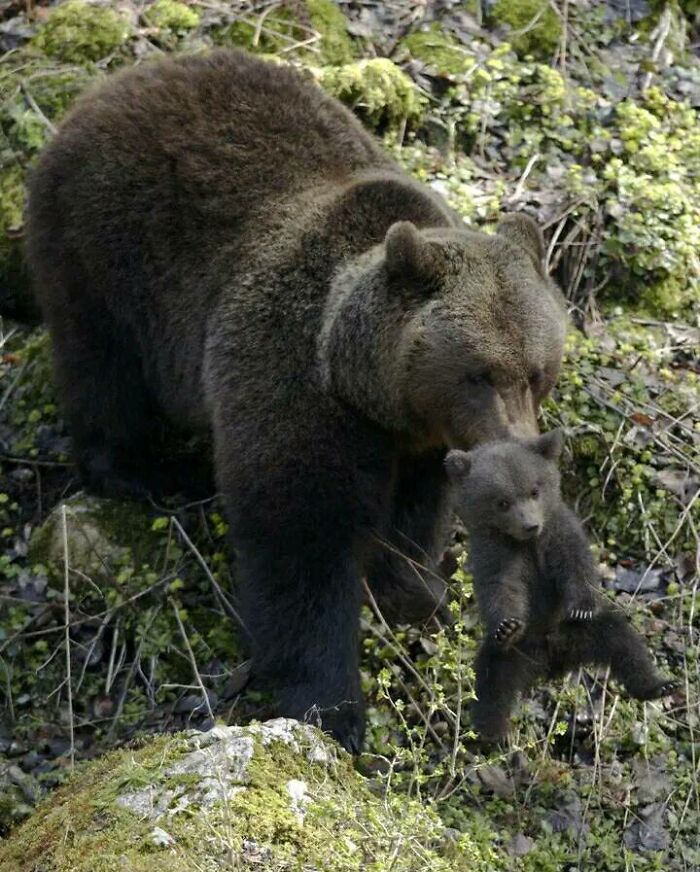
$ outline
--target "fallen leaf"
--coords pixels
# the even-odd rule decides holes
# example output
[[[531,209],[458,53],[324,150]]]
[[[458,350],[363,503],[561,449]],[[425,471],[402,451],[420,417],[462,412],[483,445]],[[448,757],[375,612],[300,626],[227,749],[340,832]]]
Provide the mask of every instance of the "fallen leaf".
[[[635,423],[642,426],[650,426],[654,423],[654,419],[648,415],[644,413],[640,412],[635,412],[629,415],[629,419]]]

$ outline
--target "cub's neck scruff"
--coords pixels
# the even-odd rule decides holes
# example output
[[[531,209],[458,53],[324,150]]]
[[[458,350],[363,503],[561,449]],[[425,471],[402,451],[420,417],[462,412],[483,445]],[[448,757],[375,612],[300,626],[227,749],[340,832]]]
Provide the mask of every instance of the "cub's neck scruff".
[[[449,478],[455,485],[455,510],[470,531],[489,535],[498,534],[520,543],[536,540],[545,530],[552,513],[561,502],[559,471],[556,464],[563,446],[563,431],[558,429],[532,439],[513,439],[493,442],[468,452],[453,450],[448,453],[445,462]]]
[[[407,446],[417,450],[440,446],[467,448],[495,439],[537,434],[537,408],[557,380],[567,323],[561,294],[542,269],[543,247],[540,231],[526,215],[509,215],[501,221],[494,235],[455,227],[419,228],[405,220],[390,225],[383,243],[346,262],[336,274],[324,313],[318,353],[325,386],[390,431],[406,434]]]

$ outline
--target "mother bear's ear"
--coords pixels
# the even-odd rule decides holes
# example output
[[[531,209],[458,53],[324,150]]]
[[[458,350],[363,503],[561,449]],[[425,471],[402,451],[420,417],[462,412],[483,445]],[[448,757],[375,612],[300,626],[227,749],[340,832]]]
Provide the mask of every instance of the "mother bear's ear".
[[[437,246],[424,238],[414,224],[408,221],[399,221],[390,226],[385,237],[385,265],[388,277],[408,288],[429,293],[439,281],[440,269],[440,258]]]
[[[544,261],[545,249],[543,234],[536,222],[527,215],[520,213],[514,213],[503,216],[497,227],[497,234],[505,238],[525,251],[531,258],[538,272],[544,277],[545,273]]]

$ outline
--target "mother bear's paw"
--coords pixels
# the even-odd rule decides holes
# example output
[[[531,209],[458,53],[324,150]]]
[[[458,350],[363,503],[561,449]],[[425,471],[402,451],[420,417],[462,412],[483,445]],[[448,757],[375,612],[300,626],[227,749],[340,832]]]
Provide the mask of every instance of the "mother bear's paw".
[[[312,724],[331,734],[349,753],[356,755],[361,752],[365,734],[365,703],[358,683],[357,688],[349,689],[345,692],[335,694],[331,702],[327,688],[315,690],[306,685],[291,686],[278,693],[278,713],[282,716],[295,718],[301,722]]]

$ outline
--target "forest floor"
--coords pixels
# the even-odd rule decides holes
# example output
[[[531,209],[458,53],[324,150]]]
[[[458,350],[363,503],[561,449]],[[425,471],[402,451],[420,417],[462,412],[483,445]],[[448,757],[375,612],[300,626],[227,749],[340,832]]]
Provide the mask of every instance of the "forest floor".
[[[119,67],[170,52],[236,44],[300,64],[355,111],[411,173],[445,195],[469,223],[488,226],[500,211],[524,210],[543,223],[548,241],[547,264],[569,300],[573,324],[561,379],[543,411],[543,427],[566,426],[565,489],[597,547],[606,590],[642,630],[659,663],[679,680],[681,690],[668,700],[645,704],[629,699],[605,675],[584,671],[557,685],[543,685],[524,700],[505,746],[485,749],[470,730],[467,702],[473,694],[472,662],[479,635],[469,576],[460,568],[453,582],[455,625],[434,631],[389,626],[368,607],[363,616],[363,680],[369,703],[369,733],[361,771],[434,807],[449,827],[498,852],[497,868],[532,870],[700,870],[700,317],[700,70],[696,3],[501,0],[480,2],[195,2],[38,4],[0,0],[0,297],[26,294],[21,255],[24,174],[77,92]],[[43,329],[5,320],[0,333],[0,832],[28,815],[40,795],[62,781],[74,763],[143,734],[266,717],[269,702],[246,687],[247,668],[235,624],[235,565],[229,569],[225,523],[217,499],[152,505],[92,502],[80,494],[51,379],[48,343]],[[65,534],[58,505],[69,500]]]

